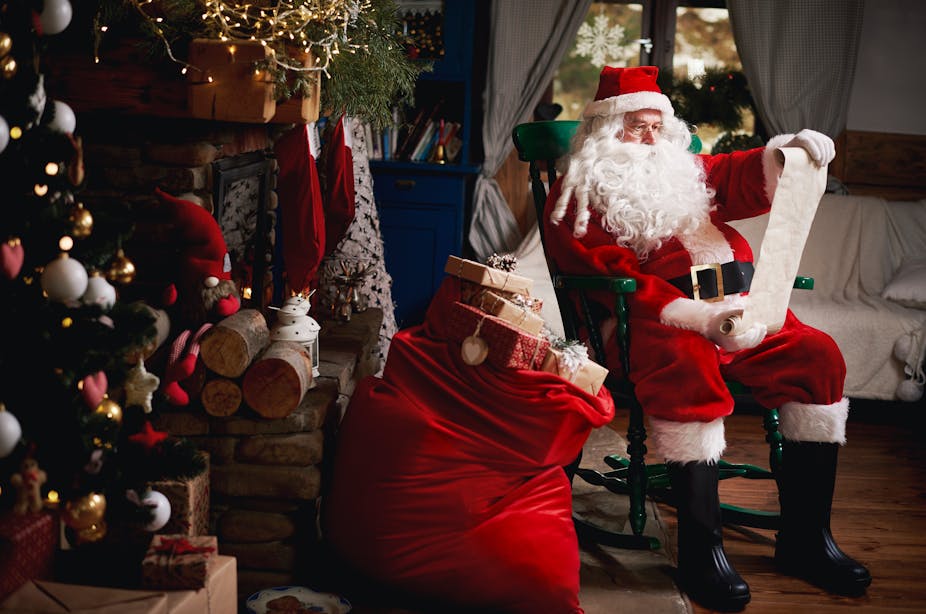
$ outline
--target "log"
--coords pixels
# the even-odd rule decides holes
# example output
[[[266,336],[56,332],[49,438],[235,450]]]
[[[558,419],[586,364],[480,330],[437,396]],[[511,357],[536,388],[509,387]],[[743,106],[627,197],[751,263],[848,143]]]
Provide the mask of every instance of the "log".
[[[240,383],[232,379],[221,377],[217,377],[206,382],[201,392],[200,401],[205,411],[210,415],[218,417],[226,417],[235,414],[241,406],[243,395]]]
[[[242,381],[242,389],[245,401],[253,410],[265,418],[283,418],[291,414],[299,405],[307,391],[313,386],[312,363],[309,350],[300,344],[289,341],[275,341],[259,356],[247,370]]]
[[[243,374],[261,351],[270,344],[270,335],[266,320],[257,309],[243,309],[223,320],[208,330],[201,340],[200,357],[208,369],[222,377],[237,378]]]

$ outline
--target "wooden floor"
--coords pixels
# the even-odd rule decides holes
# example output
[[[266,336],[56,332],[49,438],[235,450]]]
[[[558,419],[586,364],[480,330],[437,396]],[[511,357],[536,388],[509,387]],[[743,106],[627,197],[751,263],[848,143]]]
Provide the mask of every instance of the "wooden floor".
[[[745,612],[749,614],[818,614],[854,612],[885,613],[926,612],[926,442],[923,427],[926,423],[926,404],[888,403],[854,400],[850,406],[846,446],[841,449],[831,525],[836,541],[845,552],[868,567],[874,580],[865,597],[853,598],[831,596],[802,581],[777,574],[773,565],[774,531],[724,528],[725,553],[751,589],[752,599]],[[767,465],[768,448],[762,437],[761,414],[748,406],[726,419],[727,461]],[[732,479],[721,482],[721,500],[740,505],[773,510],[778,498],[772,481]],[[671,538],[668,548],[675,548],[676,515],[671,506],[659,505]],[[704,614],[711,611],[695,605],[694,614]]]

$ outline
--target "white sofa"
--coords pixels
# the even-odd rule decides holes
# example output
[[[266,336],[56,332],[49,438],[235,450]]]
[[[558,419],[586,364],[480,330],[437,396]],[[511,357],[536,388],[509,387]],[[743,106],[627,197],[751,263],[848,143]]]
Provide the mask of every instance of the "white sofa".
[[[842,350],[848,368],[845,389],[846,396],[868,399],[922,401],[916,397],[922,394],[923,361],[926,350],[926,201],[888,201],[878,197],[825,194],[820,202],[797,273],[815,278],[814,290],[793,290],[790,307],[801,320],[830,334]],[[920,276],[901,290],[917,296],[901,302],[884,298],[885,288],[893,281],[892,290],[898,285],[897,274],[905,264],[908,270],[913,263],[919,265]],[[768,219],[766,215],[732,224],[746,237],[757,256]]]

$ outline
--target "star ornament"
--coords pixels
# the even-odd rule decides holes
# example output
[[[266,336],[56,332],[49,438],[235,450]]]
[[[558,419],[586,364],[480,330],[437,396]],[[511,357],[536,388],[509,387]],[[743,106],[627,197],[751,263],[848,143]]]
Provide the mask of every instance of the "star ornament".
[[[150,422],[146,421],[141,431],[128,437],[129,440],[142,446],[147,450],[151,450],[158,444],[164,441],[168,436],[168,432],[161,432],[154,430]]]
[[[144,361],[140,359],[135,366],[129,372],[125,383],[126,401],[126,406],[137,405],[142,406],[145,413],[151,413],[153,393],[157,390],[160,380],[158,376],[147,371],[144,365]]]

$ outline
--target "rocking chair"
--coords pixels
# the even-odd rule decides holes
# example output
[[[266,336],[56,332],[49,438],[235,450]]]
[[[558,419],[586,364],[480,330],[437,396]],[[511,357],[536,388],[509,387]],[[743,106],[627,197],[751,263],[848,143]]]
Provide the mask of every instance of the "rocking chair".
[[[614,398],[617,407],[629,407],[629,424],[627,432],[627,451],[629,458],[616,454],[605,456],[604,461],[612,470],[603,472],[581,466],[581,455],[566,469],[571,479],[578,477],[590,484],[603,487],[612,493],[628,496],[630,533],[615,532],[594,524],[574,514],[573,518],[580,541],[632,549],[659,549],[659,539],[644,535],[647,496],[673,505],[667,468],[664,463],[646,465],[646,434],[642,408],[636,397],[629,376],[629,344],[630,334],[627,297],[636,290],[636,279],[623,277],[559,274],[548,258],[548,264],[567,339],[577,339],[579,330],[586,330],[592,357],[600,364],[606,364],[603,343],[588,292],[604,290],[613,294],[614,303],[612,311],[618,322],[616,333],[621,356],[622,373],[610,373],[605,383]],[[512,137],[521,161],[528,162],[531,187],[542,245],[544,240],[542,221],[547,194],[557,179],[556,161],[568,153],[570,141],[580,122],[559,120],[524,123],[514,127]],[[764,415],[763,424],[770,447],[769,464],[771,470],[752,465],[720,462],[720,479],[739,477],[751,479],[773,479],[781,460],[783,438],[778,431],[778,410],[769,408]],[[721,502],[723,523],[746,527],[776,529],[779,521],[779,512],[744,508]],[[794,287],[809,289],[814,285],[812,278],[798,277]],[[736,395],[748,394],[746,388],[734,382],[727,382],[731,390]],[[546,184],[542,177],[541,171],[546,170]]]

